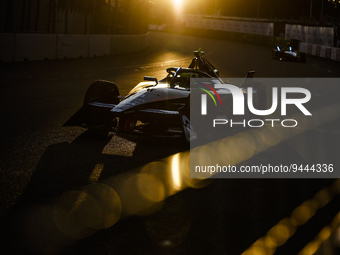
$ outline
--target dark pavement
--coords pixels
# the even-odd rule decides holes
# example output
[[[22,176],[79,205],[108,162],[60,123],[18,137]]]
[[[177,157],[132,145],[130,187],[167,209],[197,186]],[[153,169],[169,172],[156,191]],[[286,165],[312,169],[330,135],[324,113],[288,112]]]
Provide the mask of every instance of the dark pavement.
[[[178,139],[140,137],[133,135],[117,135],[112,133],[108,138],[96,138],[80,127],[63,127],[64,123],[80,108],[87,88],[92,81],[99,79],[115,81],[123,96],[146,76],[164,77],[167,66],[189,66],[193,49],[203,48],[207,57],[220,71],[221,77],[244,77],[248,70],[256,70],[256,77],[340,77],[340,63],[308,56],[306,63],[294,63],[271,60],[271,48],[254,45],[171,34],[153,33],[150,37],[150,48],[137,54],[88,59],[74,59],[46,62],[1,63],[0,83],[0,114],[1,118],[0,135],[0,189],[1,249],[7,254],[239,254],[248,248],[281,220],[290,217],[295,208],[314,197],[323,188],[329,196],[321,197],[321,203],[328,198],[327,203],[319,208],[307,223],[300,226],[289,240],[282,245],[277,245],[277,254],[296,254],[312,240],[340,211],[339,184],[330,179],[219,179],[202,188],[184,190],[166,199],[155,213],[144,216],[133,216],[122,219],[110,228],[93,232],[78,239],[65,238],[55,229],[52,235],[49,230],[54,229],[51,208],[66,191],[79,190],[86,185],[118,177],[134,169],[187,149],[186,145]],[[293,163],[305,164],[313,162],[332,164],[340,172],[339,151],[340,119],[301,134],[249,159],[249,165],[261,162],[276,164]],[[325,86],[312,89],[312,107],[338,103],[340,87],[330,87]],[[103,166],[99,174],[93,174],[97,166]]]

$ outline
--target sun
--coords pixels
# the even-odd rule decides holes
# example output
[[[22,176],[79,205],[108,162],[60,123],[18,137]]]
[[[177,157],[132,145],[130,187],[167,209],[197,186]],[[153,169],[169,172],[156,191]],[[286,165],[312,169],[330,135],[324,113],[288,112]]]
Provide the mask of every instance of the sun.
[[[178,14],[181,12],[183,5],[183,0],[173,0],[174,8]]]

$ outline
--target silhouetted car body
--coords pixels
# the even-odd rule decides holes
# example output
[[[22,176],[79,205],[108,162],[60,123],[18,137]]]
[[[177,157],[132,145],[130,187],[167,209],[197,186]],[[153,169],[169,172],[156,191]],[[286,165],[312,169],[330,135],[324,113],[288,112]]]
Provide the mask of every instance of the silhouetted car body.
[[[87,91],[84,99],[83,106],[73,117],[65,123],[65,126],[76,125],[95,130],[100,130],[146,134],[158,136],[180,135],[190,142],[190,95],[191,91],[190,84],[190,78],[204,78],[213,79],[217,82],[223,84],[216,69],[208,60],[203,57],[203,51],[199,50],[194,52],[195,56],[188,68],[174,67],[166,68],[167,76],[159,81],[154,77],[144,76],[145,81],[140,83],[136,86],[124,97],[120,96],[118,88],[113,82],[107,81],[96,81],[91,84]],[[221,98],[231,102],[231,95],[230,91],[226,89],[219,91]],[[253,76],[255,71],[249,71],[248,77]]]

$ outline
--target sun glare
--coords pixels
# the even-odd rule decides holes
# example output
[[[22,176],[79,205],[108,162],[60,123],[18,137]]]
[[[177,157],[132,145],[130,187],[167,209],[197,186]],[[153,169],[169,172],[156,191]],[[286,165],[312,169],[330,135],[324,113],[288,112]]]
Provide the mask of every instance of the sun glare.
[[[179,13],[180,15],[183,5],[183,0],[173,0],[174,8],[178,15]]]

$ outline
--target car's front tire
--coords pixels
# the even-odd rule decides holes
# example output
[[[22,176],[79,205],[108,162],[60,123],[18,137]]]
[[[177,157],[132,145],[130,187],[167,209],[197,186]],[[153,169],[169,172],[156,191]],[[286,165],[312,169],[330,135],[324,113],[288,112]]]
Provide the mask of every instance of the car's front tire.
[[[97,102],[111,104],[118,104],[119,102],[119,92],[118,88],[115,83],[109,81],[97,80],[90,85],[86,93],[84,100],[84,105],[86,105],[89,103],[93,102]]]
[[[119,103],[119,91],[117,87],[113,82],[99,80],[92,83],[89,87],[86,93],[84,100],[83,105],[86,110],[87,125],[89,130],[92,134],[98,134],[101,136],[107,135],[109,130],[116,124],[116,120],[112,118],[110,112],[110,108],[104,107],[99,107],[91,105],[91,103],[115,104],[115,105]]]

